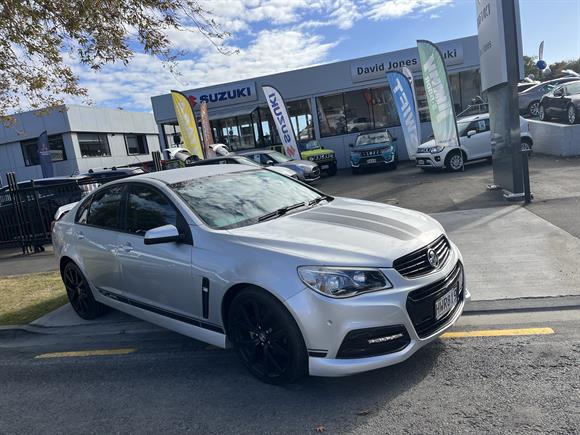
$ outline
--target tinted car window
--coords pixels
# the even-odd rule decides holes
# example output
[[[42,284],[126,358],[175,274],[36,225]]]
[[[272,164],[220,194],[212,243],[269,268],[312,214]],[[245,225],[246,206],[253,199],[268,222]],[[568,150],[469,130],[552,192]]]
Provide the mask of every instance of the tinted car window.
[[[120,228],[120,212],[122,196],[123,196],[124,186],[120,185],[118,186],[114,186],[96,193],[91,203],[86,221],[87,224],[106,228],[116,229]]]
[[[166,197],[155,189],[144,186],[132,186],[128,194],[127,211],[127,230],[133,233],[142,235],[150,229],[170,224],[177,226],[177,213],[175,208]]]

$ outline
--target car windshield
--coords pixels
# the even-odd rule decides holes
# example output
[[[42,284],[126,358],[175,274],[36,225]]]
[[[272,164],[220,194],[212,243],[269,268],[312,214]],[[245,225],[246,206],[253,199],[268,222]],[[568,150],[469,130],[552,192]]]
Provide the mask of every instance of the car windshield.
[[[322,148],[317,140],[311,140],[305,143],[300,143],[299,146],[301,151],[308,151],[320,149]]]
[[[301,203],[307,204],[312,201],[326,198],[315,191],[302,184],[291,180],[276,173],[264,170],[252,170],[189,180],[171,185],[171,187],[208,226],[215,229],[230,229],[258,223],[262,217],[281,209]]]
[[[373,144],[377,144],[382,143],[389,142],[393,141],[388,131],[379,132],[364,134],[358,136],[355,143],[355,147]]]
[[[291,161],[291,159],[284,155],[276,151],[272,151],[266,155],[277,163],[284,163],[290,161]]]

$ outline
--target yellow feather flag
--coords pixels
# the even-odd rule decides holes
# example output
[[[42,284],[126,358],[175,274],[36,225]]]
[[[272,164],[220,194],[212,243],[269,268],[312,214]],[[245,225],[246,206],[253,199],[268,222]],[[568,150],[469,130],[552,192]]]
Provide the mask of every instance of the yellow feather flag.
[[[200,159],[204,159],[204,155],[195,117],[190,103],[185,95],[180,92],[172,90],[171,93],[175,111],[180,129],[181,135],[185,148],[193,155],[197,155]]]

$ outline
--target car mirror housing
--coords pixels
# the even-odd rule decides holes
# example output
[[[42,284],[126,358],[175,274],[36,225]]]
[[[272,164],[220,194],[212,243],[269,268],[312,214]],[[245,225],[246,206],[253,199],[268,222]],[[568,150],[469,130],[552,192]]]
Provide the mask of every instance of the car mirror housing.
[[[145,233],[144,240],[144,244],[147,245],[160,244],[164,243],[179,242],[183,241],[183,235],[180,234],[177,228],[173,225],[166,225],[158,227],[149,230]]]
[[[476,130],[470,130],[467,132],[467,136],[468,138],[476,134]]]
[[[266,165],[274,165],[274,161],[272,160],[267,160],[266,163]]]

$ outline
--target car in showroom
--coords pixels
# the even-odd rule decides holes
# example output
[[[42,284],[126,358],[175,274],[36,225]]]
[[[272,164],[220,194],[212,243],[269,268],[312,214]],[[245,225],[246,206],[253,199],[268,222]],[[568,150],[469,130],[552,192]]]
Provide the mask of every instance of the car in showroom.
[[[528,115],[534,117],[539,117],[539,106],[542,96],[550,92],[554,89],[562,84],[579,80],[578,76],[568,76],[543,82],[518,93],[519,107],[520,115]]]
[[[452,172],[461,171],[466,162],[483,159],[491,159],[492,155],[489,114],[484,114],[457,119],[457,125],[460,142],[460,147],[446,146],[437,145],[433,137],[418,148],[415,156],[416,166],[422,169],[446,169]],[[527,120],[520,116],[520,123],[521,145],[522,150],[533,150],[533,139],[529,131],[529,125]]]
[[[574,124],[578,122],[578,111],[580,107],[580,81],[574,81],[560,86],[542,97],[539,107],[539,118],[543,121],[547,121],[554,119],[564,120],[567,124]]]
[[[335,151],[323,148],[318,140],[309,140],[305,142],[299,142],[298,145],[301,157],[304,160],[308,160],[318,164],[322,172],[324,172],[331,176],[335,175],[337,171],[337,161]]]
[[[265,166],[258,163],[256,161],[243,156],[229,153],[228,155],[205,159],[203,160],[199,160],[188,165],[190,167],[223,164],[240,164],[257,167],[262,167],[288,177],[300,180],[299,174],[289,168],[281,166]]]
[[[253,149],[255,150],[239,151],[234,154],[243,156],[255,161],[257,163],[264,166],[273,166],[289,168],[297,173],[300,181],[308,183],[314,183],[320,179],[321,173],[319,165],[314,162],[306,160],[294,160],[277,151],[268,149]]]
[[[396,169],[398,164],[398,155],[397,148],[395,144],[396,138],[393,138],[388,129],[380,129],[380,130],[358,134],[354,142],[349,145],[351,147],[350,158],[350,163],[353,173],[358,173],[362,170],[374,167],[386,167],[392,169]]]
[[[53,236],[54,250],[70,303],[80,318],[95,319],[111,307],[150,322],[222,348],[233,347],[247,370],[263,381],[273,383],[291,382],[304,375],[341,376],[372,370],[402,362],[450,328],[460,316],[470,295],[466,288],[462,255],[437,221],[422,213],[389,205],[329,196],[307,185],[261,168],[242,165],[208,165],[146,174],[108,184],[96,190],[54,225]]]

